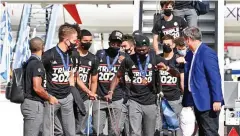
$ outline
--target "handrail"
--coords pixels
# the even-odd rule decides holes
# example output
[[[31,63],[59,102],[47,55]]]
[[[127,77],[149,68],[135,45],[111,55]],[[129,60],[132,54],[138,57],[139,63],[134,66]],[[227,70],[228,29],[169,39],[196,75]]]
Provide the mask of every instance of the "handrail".
[[[19,35],[21,27],[23,16],[24,9],[24,5],[23,4],[22,12],[20,20],[20,22],[17,33],[16,38],[16,43],[15,41],[16,45],[19,38]],[[16,46],[14,46],[13,51],[14,53],[16,49]],[[32,5],[31,6],[32,8]],[[30,12],[31,12],[31,11],[30,10]],[[29,19],[29,21],[30,21],[30,20]]]
[[[140,1],[139,15],[139,30],[142,31],[143,23],[143,1]]]

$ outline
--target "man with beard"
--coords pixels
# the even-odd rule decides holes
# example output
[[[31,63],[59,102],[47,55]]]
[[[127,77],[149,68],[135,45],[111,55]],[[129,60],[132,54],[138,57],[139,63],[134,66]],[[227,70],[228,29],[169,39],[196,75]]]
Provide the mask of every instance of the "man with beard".
[[[110,84],[118,69],[120,65],[120,61],[123,59],[120,59],[120,46],[122,42],[123,33],[117,30],[115,30],[110,34],[109,39],[109,48],[107,49],[99,50],[96,54],[100,60],[98,70],[98,87],[97,94],[101,99],[93,103],[93,125],[94,133],[98,134],[103,135],[103,129],[105,125],[105,121],[107,118],[108,122],[108,135],[119,135],[120,131],[120,122],[121,111],[123,100],[123,91],[121,85],[118,86],[115,91],[114,95],[113,96],[113,91],[109,91],[110,87]]]
[[[181,92],[182,90],[180,84],[180,83],[184,81],[184,67],[178,67],[181,66],[177,64],[176,61],[177,56],[174,52],[173,50],[175,47],[174,40],[173,36],[169,35],[166,35],[162,37],[163,43],[163,53],[159,55],[164,58],[167,65],[170,65],[178,69],[180,73],[180,78],[170,75],[167,71],[160,71],[161,77],[162,91],[164,95],[164,96],[168,101],[171,107],[179,119],[179,115],[182,109],[182,105],[181,104],[182,100],[180,96],[181,96]],[[180,136],[182,135],[180,129],[179,129],[175,132],[174,132],[176,136]]]
[[[78,35],[78,39],[80,40],[77,51],[73,51],[73,58],[76,58],[76,63],[78,63],[76,69],[82,82],[78,82],[78,86],[77,87],[80,92],[82,99],[83,99],[86,111],[87,114],[84,116],[82,115],[76,106],[73,107],[76,108],[77,113],[75,114],[76,122],[76,134],[85,135],[87,134],[86,131],[88,123],[89,113],[89,108],[91,104],[91,100],[95,100],[96,96],[97,85],[98,75],[98,60],[95,55],[94,55],[88,51],[92,44],[92,34],[87,30],[83,29],[82,31],[81,29],[81,35]]]
[[[46,88],[49,94],[57,98],[59,103],[51,106],[48,102],[45,102],[44,115],[43,131],[43,135],[46,136],[54,135],[54,126],[53,126],[54,119],[58,112],[60,112],[60,116],[61,124],[63,128],[63,132],[65,136],[75,136],[75,123],[73,109],[73,97],[70,90],[74,87],[75,82],[68,82],[69,78],[72,62],[69,55],[75,47],[77,38],[77,32],[73,26],[67,23],[61,25],[58,31],[59,42],[56,46],[49,50],[44,53],[43,58],[43,63],[46,70],[47,79],[47,83]]]
[[[123,60],[117,74],[114,78],[111,84],[110,91],[114,91],[116,86],[118,85],[120,80],[123,75],[125,76],[126,83],[130,85],[129,99],[127,103],[128,108],[129,112],[130,130],[130,135],[139,136],[143,135],[146,136],[153,136],[155,132],[155,128],[157,115],[157,110],[158,110],[156,102],[157,102],[157,96],[159,88],[158,89],[159,85],[157,81],[159,76],[158,69],[169,71],[174,75],[176,71],[169,67],[164,64],[164,60],[161,56],[156,56],[154,52],[149,50],[150,43],[149,39],[145,36],[141,35],[136,35],[135,37],[136,45],[135,50],[135,54],[130,55],[130,57]],[[129,74],[125,75],[126,71]]]
[[[174,1],[170,0],[168,1],[161,1],[161,5],[164,15],[162,18],[155,23],[153,29],[152,28],[153,38],[153,47],[157,54],[160,54],[160,51],[158,45],[159,35],[160,37],[160,41],[162,41],[162,37],[165,35],[171,35],[175,38],[180,37],[183,29],[184,29],[187,27],[187,23],[186,22],[183,18],[176,16],[175,16],[172,14],[174,5]]]

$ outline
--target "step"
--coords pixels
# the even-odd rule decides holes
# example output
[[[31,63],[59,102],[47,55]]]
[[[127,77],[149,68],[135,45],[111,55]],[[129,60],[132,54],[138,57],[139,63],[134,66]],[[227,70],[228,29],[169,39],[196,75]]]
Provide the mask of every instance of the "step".
[[[202,40],[204,43],[213,44],[215,44],[215,35],[209,34],[205,34],[204,36],[203,34]],[[153,41],[153,37],[152,34],[144,33],[149,39],[151,43]]]
[[[215,13],[213,12],[209,12],[208,14],[202,15],[198,17],[198,21],[201,22],[215,22]],[[143,13],[142,19],[144,24],[145,21],[146,22],[153,22],[153,18],[154,12],[151,14],[147,14],[147,15]]]
[[[207,22],[205,23],[199,23],[199,25],[198,25],[203,34],[214,33],[215,31],[215,27],[211,27],[214,25],[212,22]],[[143,24],[142,32],[145,33],[152,33],[151,30],[152,32],[153,24],[149,24],[145,23],[147,24]]]
[[[146,11],[144,10],[154,11],[155,12],[157,7],[156,6],[156,2],[154,1],[144,1],[143,4],[143,10]],[[215,2],[210,2],[210,10],[214,10],[215,8]]]

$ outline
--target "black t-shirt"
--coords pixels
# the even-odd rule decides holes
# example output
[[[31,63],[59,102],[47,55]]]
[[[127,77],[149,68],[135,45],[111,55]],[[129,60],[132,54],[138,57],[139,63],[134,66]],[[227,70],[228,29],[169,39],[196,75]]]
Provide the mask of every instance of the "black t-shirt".
[[[175,4],[174,9],[179,9],[177,10],[186,9],[193,9],[193,1],[186,1],[179,0],[175,1]]]
[[[78,70],[80,78],[89,89],[89,80],[91,76],[95,76],[98,72],[98,66],[99,61],[95,55],[89,52],[88,52],[86,56],[80,56],[78,52],[76,50],[74,54],[73,52],[73,57],[71,58],[76,58],[77,60],[78,61],[74,60],[72,61],[76,61],[77,67],[76,69]],[[86,101],[88,98],[87,93],[82,90],[79,86],[76,86],[79,91],[80,89],[80,93],[81,95],[83,100]]]
[[[148,65],[147,72],[146,76],[148,84],[147,85],[142,83],[142,78],[138,67],[137,56],[135,53],[128,58],[124,59],[119,69],[120,72],[124,74],[125,74],[125,78],[127,86],[130,86],[129,99],[133,100],[143,105],[148,105],[155,104],[156,102],[156,94],[154,94],[153,89],[152,82],[153,82],[152,78],[153,70],[152,59],[150,56],[150,61]],[[164,59],[160,56],[156,56],[156,64],[161,63],[159,62],[164,62]],[[142,61],[141,62],[143,68],[144,68],[146,64],[146,60]]]
[[[131,84],[129,84],[129,83],[125,81],[125,75],[129,75],[128,74],[126,71],[125,73],[121,79],[120,81],[122,85],[123,83],[123,89],[122,87],[124,96],[124,102],[128,102],[127,101],[129,97],[129,95]],[[123,58],[128,58],[131,56],[129,54],[124,52],[120,52],[120,55],[123,56],[125,57]]]
[[[41,77],[42,79],[42,86],[44,87],[45,74],[45,70],[43,65],[41,61],[36,57],[34,56],[32,56],[28,59],[30,60],[27,65],[26,68],[25,83],[26,89],[25,94],[25,98],[27,98],[31,100],[43,102],[44,100],[39,96],[37,94],[34,90],[33,87],[33,77]]]
[[[167,100],[172,101],[177,100],[179,99],[181,94],[180,89],[180,78],[171,76],[168,72],[164,71],[160,71],[161,76],[161,80],[162,90],[164,94],[164,96]],[[170,67],[176,68],[178,69],[180,73],[184,73],[184,69],[177,64],[176,61],[177,56],[174,53],[174,56],[169,60],[165,60],[167,65],[172,66]],[[163,52],[162,54],[159,55],[163,57]]]
[[[164,17],[163,19],[162,17],[161,20],[159,20],[155,23],[153,28],[152,31],[153,34],[156,34],[160,36],[160,38],[161,40],[164,35],[171,35],[175,38],[177,38],[181,36],[182,34],[182,30],[186,28],[187,26],[187,22],[182,18],[177,16],[173,16],[172,20],[170,21],[165,21]]]
[[[103,97],[107,95],[109,90],[110,90],[110,85],[120,66],[120,65],[119,61],[116,62],[113,67],[113,71],[109,72],[107,62],[107,57],[108,55],[109,57],[110,63],[111,65],[116,57],[110,56],[109,55],[109,52],[106,50],[99,50],[96,54],[96,55],[99,59],[98,76],[98,87],[97,94],[101,97]],[[123,97],[123,85],[121,80],[120,82],[115,89],[113,95],[112,101],[116,101],[122,99]]]
[[[58,53],[56,48],[60,49],[59,50],[62,54],[65,62],[67,62],[67,52],[62,52],[60,48],[57,46],[50,49],[44,53],[42,58],[44,66],[46,71],[47,79],[47,83],[46,88],[49,93],[54,96],[58,99],[62,99],[67,97],[70,93],[71,91],[68,79],[69,78],[69,74],[65,74],[64,71],[64,67],[60,54]],[[69,72],[72,68],[72,60],[70,54],[69,57]]]

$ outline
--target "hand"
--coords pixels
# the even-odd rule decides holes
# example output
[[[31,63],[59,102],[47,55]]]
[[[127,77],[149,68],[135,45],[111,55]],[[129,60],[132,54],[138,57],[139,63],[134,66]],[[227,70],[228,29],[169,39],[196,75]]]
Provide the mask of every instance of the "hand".
[[[121,55],[121,57],[120,55],[118,59],[121,63],[125,58],[125,57]]]
[[[75,82],[74,73],[72,70],[70,73],[69,80],[70,87],[71,86],[75,86]]]
[[[50,96],[49,101],[50,104],[55,105],[53,104],[58,104],[58,100],[53,96]]]
[[[98,95],[92,92],[90,90],[88,94],[90,100],[96,100],[97,96]]]
[[[167,70],[167,66],[162,62],[161,61],[158,65],[157,63],[157,68],[160,70],[165,70],[163,71]]]
[[[109,91],[108,95],[104,96],[107,102],[110,102],[112,99],[113,92],[111,91]]]
[[[215,111],[216,112],[221,110],[221,102],[214,102],[213,105],[213,111]]]
[[[185,58],[183,57],[179,57],[176,59],[177,63],[186,63]]]

